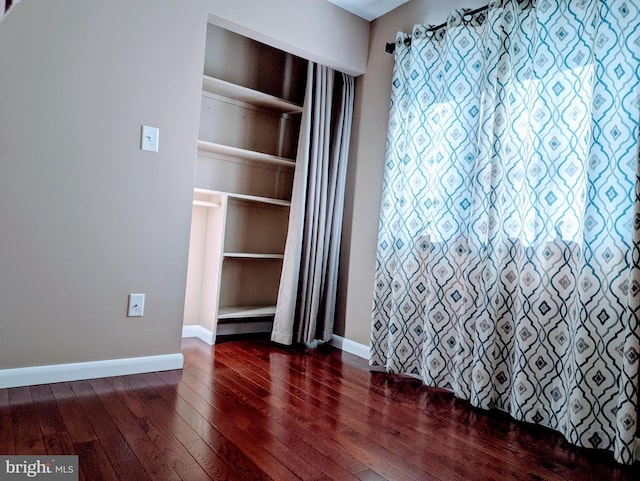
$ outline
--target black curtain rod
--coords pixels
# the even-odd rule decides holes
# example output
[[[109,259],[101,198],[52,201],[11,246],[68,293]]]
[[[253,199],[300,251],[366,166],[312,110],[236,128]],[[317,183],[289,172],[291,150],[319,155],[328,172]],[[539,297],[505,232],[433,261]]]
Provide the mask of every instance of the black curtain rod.
[[[488,5],[472,10],[465,12],[464,17],[476,15],[476,14],[487,10],[488,9]],[[386,43],[385,48],[386,53],[393,54],[395,50],[395,42]],[[445,22],[444,23],[428,28],[426,31],[433,32],[446,27],[449,23]],[[404,41],[405,45],[410,46],[411,42],[411,38],[409,35]]]

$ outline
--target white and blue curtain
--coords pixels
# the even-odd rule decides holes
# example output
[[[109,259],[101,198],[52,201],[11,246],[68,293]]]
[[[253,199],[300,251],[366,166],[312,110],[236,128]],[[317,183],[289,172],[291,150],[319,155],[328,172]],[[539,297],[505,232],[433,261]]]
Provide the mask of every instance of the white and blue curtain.
[[[505,0],[492,2],[486,11],[471,16],[465,9],[452,12],[446,28],[431,31],[429,26],[417,25],[411,35],[397,35],[374,293],[371,364],[384,366],[387,371],[417,374],[428,385],[446,388],[480,408],[505,410],[517,419],[550,426],[576,445],[611,450],[620,463],[633,463],[639,430],[640,298],[640,186],[639,182],[640,62],[640,3],[623,0]]]
[[[4,19],[9,12],[20,0],[0,0],[0,22]]]

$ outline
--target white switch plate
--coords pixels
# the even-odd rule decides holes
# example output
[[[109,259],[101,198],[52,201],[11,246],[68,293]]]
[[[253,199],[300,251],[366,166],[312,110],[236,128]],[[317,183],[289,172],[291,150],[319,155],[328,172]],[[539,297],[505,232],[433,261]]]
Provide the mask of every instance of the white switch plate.
[[[159,128],[150,126],[142,125],[141,142],[141,150],[149,151],[154,152],[158,152],[159,148]]]
[[[128,317],[142,317],[144,311],[145,293],[129,293],[128,312]]]

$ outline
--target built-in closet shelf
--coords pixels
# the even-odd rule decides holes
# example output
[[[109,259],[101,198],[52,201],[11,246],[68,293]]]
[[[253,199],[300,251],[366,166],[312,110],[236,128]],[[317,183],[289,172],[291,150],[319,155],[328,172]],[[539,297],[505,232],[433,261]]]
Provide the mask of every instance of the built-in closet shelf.
[[[282,157],[270,154],[259,152],[207,141],[199,140],[198,143],[198,151],[224,155],[257,162],[287,167],[292,169],[295,168],[295,160]]]
[[[225,258],[240,259],[273,259],[277,260],[280,259],[284,259],[284,254],[264,253],[255,253],[233,252],[226,252],[223,254]]]
[[[199,325],[212,332],[212,337],[271,332],[273,325],[290,219],[297,156],[303,119],[306,112],[304,106],[308,62],[304,59],[210,23],[207,27],[204,65],[200,92],[200,116],[193,200],[188,273],[185,299],[184,324]]]
[[[246,103],[260,108],[285,114],[292,114],[301,113],[303,109],[301,105],[258,91],[236,84],[205,75],[203,78],[203,91]]]
[[[292,203],[289,201],[279,199],[255,196],[235,193],[231,193],[223,192],[200,188],[194,188],[194,194],[200,194],[210,196],[219,196],[226,195],[228,198],[242,200],[252,202],[261,203],[285,207],[289,207]]]
[[[221,307],[218,312],[218,319],[243,319],[247,318],[270,317],[276,314],[276,305],[270,305],[268,306],[241,306]]]
[[[221,204],[217,202],[214,202],[202,200],[193,200],[193,205],[195,206],[210,207],[214,208],[221,207]]]
[[[215,191],[204,189],[194,188],[194,197],[192,202],[194,206],[198,206],[210,208],[218,208],[222,207],[223,197],[223,193]]]

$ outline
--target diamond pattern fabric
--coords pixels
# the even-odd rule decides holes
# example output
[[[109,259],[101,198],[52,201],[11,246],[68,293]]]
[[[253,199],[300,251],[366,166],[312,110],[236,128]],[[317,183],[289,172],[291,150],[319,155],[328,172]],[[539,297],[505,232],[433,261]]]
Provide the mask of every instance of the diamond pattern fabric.
[[[637,442],[640,347],[640,201],[638,177],[640,102],[640,3],[623,0],[504,0],[491,3],[487,11],[472,16],[460,9],[452,12],[446,29],[431,31],[427,25],[416,25],[411,34],[397,34],[373,303],[371,363],[395,372],[418,374],[428,385],[446,388],[480,408],[505,410],[519,420],[542,424],[561,432],[574,445],[612,450],[618,462],[632,463]]]

